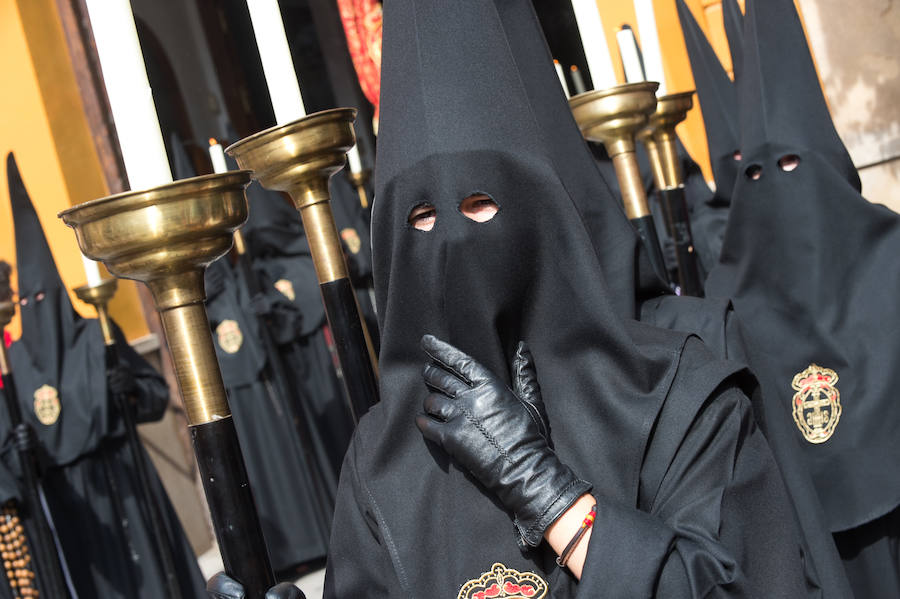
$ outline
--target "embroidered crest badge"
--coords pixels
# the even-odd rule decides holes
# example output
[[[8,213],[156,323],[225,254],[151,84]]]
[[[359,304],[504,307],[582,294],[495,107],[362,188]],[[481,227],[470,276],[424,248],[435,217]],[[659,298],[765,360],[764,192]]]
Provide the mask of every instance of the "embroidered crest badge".
[[[34,400],[33,405],[35,414],[41,424],[48,426],[55,424],[59,417],[61,410],[61,406],[57,390],[53,387],[45,384],[36,390],[33,395]]]
[[[238,324],[235,320],[227,319],[221,322],[216,328],[218,343],[222,350],[229,354],[233,354],[240,350],[243,340],[243,336]]]
[[[792,399],[792,410],[794,420],[807,442],[816,444],[825,442],[832,436],[839,421],[842,410],[839,392],[834,385],[838,380],[837,372],[812,363],[808,368],[793,377],[792,386],[796,392]]]
[[[292,282],[287,279],[280,279],[274,283],[275,290],[277,290],[290,300],[294,301],[296,297]]]
[[[520,572],[496,562],[489,572],[482,574],[478,579],[470,580],[463,585],[458,594],[457,599],[541,599],[547,596],[548,585],[541,577],[531,572]]]
[[[348,227],[341,230],[340,235],[343,240],[352,254],[357,254],[361,248],[361,240],[357,231],[354,228]]]

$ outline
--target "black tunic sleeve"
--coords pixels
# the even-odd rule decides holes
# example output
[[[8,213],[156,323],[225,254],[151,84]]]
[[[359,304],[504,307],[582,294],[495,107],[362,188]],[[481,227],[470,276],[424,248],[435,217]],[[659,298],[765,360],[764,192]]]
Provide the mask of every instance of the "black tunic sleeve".
[[[401,593],[401,585],[397,577],[386,546],[391,540],[385,537],[378,523],[380,519],[358,474],[358,457],[359,449],[357,437],[348,449],[341,473],[326,569],[324,595],[325,599],[341,599],[353,597],[364,597],[371,599],[394,597]]]
[[[787,495],[765,438],[755,425],[747,396],[732,386],[720,389],[704,406],[681,439],[667,438],[668,422],[681,417],[678,404],[664,407],[647,451],[641,476],[642,510],[598,500],[598,512],[577,597],[804,597],[806,592],[799,548],[799,539]]]

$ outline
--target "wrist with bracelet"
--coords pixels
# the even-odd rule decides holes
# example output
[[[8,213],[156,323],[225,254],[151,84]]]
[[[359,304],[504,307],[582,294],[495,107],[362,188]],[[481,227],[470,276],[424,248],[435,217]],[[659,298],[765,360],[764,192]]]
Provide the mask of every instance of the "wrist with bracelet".
[[[556,560],[557,565],[561,568],[566,567],[569,559],[572,555],[585,535],[592,527],[596,517],[597,505],[596,502],[583,520],[579,528]]]

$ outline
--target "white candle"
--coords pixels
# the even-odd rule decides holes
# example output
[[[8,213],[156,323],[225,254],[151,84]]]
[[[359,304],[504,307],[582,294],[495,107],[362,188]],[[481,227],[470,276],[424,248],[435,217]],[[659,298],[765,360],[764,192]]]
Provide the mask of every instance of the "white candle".
[[[558,60],[554,59],[554,66],[556,70],[560,83],[566,97],[566,98],[570,98],[571,96],[565,77],[562,66]]]
[[[354,145],[349,151],[347,155],[349,167],[351,172],[355,174],[362,171],[361,159],[357,145]]]
[[[82,255],[82,259],[87,278],[87,285],[91,287],[95,287],[101,284],[102,280],[98,263]]]
[[[616,33],[616,38],[624,68],[626,82],[631,83],[646,81],[645,73],[642,66],[636,39],[632,30],[630,27],[624,27]]]
[[[300,87],[293,63],[279,7],[278,0],[247,0],[248,7],[261,61],[277,123],[281,125],[306,116]]]
[[[210,138],[209,141],[210,146],[209,151],[214,173],[223,173],[228,171],[223,148],[214,138]]]
[[[86,4],[97,49],[103,77],[130,187],[134,190],[144,189],[173,181],[139,43],[129,0],[87,0]]]
[[[600,90],[615,86],[617,83],[598,7],[595,0],[572,0],[573,7],[579,31],[594,89]]]
[[[653,4],[653,0],[634,0],[634,7],[637,18],[637,27],[641,37],[641,46],[646,78],[650,81],[655,81],[659,83],[657,95],[661,96],[666,94],[665,74]]]

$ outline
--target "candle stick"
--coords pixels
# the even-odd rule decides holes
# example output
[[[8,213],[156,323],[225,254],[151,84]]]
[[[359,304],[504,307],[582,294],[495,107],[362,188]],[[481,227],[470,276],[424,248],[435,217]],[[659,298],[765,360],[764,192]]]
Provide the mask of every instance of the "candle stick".
[[[209,138],[209,151],[214,173],[223,173],[229,170],[226,163],[223,147],[219,144],[215,138]]]
[[[588,66],[594,89],[604,89],[615,86],[617,82],[603,28],[601,17],[595,0],[572,0],[573,7]]]
[[[102,282],[102,278],[100,272],[98,263],[82,255],[82,259],[87,277],[87,287],[98,287]]]
[[[658,96],[663,96],[667,94],[664,69],[653,4],[653,0],[634,0],[634,7],[637,20],[637,26],[641,36],[641,47],[646,80],[659,82]]]
[[[586,86],[583,78],[580,71],[576,65],[572,65],[570,68],[571,73],[571,77],[573,84],[574,90],[576,95],[586,92]]]
[[[349,168],[351,173],[355,174],[362,173],[362,168],[361,159],[358,148],[358,145],[354,145],[348,152],[347,156]]]
[[[558,60],[554,59],[554,66],[562,88],[567,99],[571,97],[571,94],[568,87],[563,70],[562,66]]]
[[[87,0],[86,4],[112,114],[127,176],[131,189],[142,189],[173,181],[139,42],[129,0]]]
[[[246,0],[267,85],[275,114],[277,124],[281,125],[301,118],[306,115],[299,83],[294,67],[279,7],[278,0]]]
[[[630,26],[626,24],[616,33],[616,37],[624,69],[626,81],[628,83],[636,83],[646,81],[646,79],[640,53],[634,33]]]

